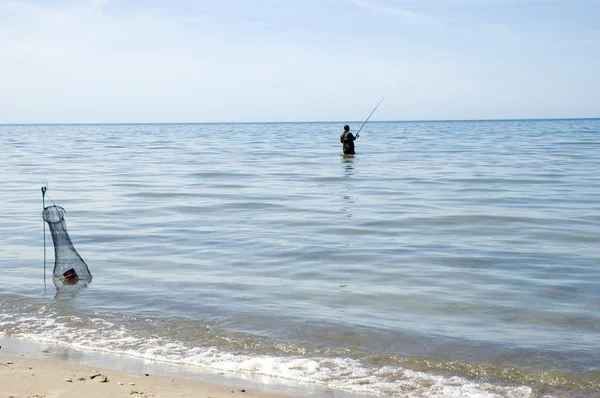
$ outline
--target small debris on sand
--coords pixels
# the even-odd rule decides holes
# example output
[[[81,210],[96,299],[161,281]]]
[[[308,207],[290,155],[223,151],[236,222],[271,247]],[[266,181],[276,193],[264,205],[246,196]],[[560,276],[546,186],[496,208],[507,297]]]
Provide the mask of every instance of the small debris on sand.
[[[108,378],[105,376],[99,373],[91,376],[89,378],[100,383],[103,383],[108,382]]]

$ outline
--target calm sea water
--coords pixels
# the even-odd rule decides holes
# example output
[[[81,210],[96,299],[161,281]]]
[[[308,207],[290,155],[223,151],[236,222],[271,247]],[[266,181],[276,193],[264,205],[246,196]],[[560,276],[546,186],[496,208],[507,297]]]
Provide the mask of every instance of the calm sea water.
[[[317,385],[336,391],[411,397],[600,397],[600,120],[565,120],[369,123],[360,135],[356,157],[340,157],[339,133],[343,123],[75,125],[0,125],[0,202],[4,206],[0,226],[0,335],[249,376],[255,375],[297,385]],[[65,208],[70,237],[94,276],[87,288],[57,290],[49,277],[44,290],[42,198],[40,188],[46,180],[50,200]],[[48,277],[54,261],[51,239],[47,233]]]

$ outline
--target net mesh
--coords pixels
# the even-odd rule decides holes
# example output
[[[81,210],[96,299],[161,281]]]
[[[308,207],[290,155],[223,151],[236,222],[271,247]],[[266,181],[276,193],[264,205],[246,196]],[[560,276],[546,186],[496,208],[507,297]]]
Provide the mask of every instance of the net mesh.
[[[46,207],[43,212],[42,216],[49,226],[53,241],[55,257],[55,262],[53,272],[53,280],[60,281],[66,284],[75,284],[79,281],[90,281],[92,277],[87,265],[73,246],[72,242],[68,234],[64,217],[65,211],[62,207],[54,205]]]

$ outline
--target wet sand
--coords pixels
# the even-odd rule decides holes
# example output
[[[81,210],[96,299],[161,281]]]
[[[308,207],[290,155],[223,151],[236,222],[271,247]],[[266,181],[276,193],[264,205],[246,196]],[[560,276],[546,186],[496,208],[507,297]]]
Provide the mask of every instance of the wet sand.
[[[282,398],[286,396],[248,389],[208,383],[200,381],[141,373],[125,372],[78,365],[61,361],[29,358],[17,356],[0,355],[0,398],[64,398],[145,397],[168,398],[180,397],[231,398],[237,397],[254,398]]]

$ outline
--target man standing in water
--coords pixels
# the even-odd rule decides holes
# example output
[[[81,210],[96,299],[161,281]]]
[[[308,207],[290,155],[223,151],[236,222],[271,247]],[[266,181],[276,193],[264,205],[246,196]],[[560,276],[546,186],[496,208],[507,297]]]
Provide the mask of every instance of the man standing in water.
[[[356,137],[351,133],[350,134],[350,129],[349,125],[345,125],[344,127],[344,131],[342,133],[340,137],[340,141],[343,145],[343,153],[346,155],[355,155],[354,142],[358,137],[358,133]]]

